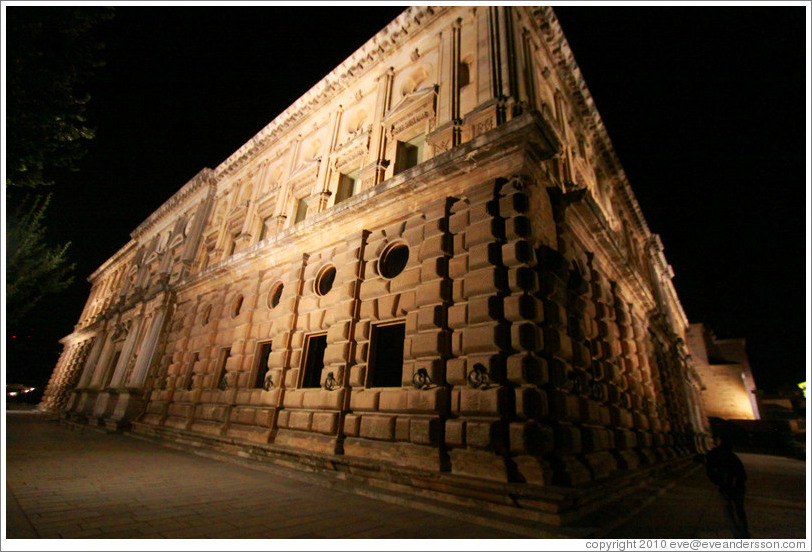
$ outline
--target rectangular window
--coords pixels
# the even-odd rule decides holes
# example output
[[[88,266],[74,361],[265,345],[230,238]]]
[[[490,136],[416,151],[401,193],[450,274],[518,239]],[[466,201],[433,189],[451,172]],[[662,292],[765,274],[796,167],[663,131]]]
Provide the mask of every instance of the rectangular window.
[[[297,199],[296,208],[294,219],[294,225],[302,221],[306,218],[307,212],[308,207],[307,206],[306,198]]]
[[[111,361],[106,370],[102,384],[102,388],[108,387],[115,371],[116,366],[119,360],[121,354],[121,350],[117,350],[115,353]]]
[[[368,364],[370,372],[368,379],[368,387],[402,387],[403,356],[405,336],[405,321],[374,325],[373,325],[370,341]]]
[[[193,384],[194,368],[199,359],[199,353],[195,352],[192,357],[189,363],[185,377],[183,388],[186,390],[190,390],[193,388]]]
[[[354,171],[353,173],[340,175],[339,181],[336,193],[335,204],[337,204],[353,196],[356,192],[356,187],[359,174],[360,171]]]
[[[304,345],[304,358],[302,364],[300,380],[300,388],[316,388],[320,387],[321,372],[324,366],[324,355],[327,345],[326,341],[327,333],[322,334],[315,334],[307,336]]]
[[[421,134],[411,140],[404,142],[398,142],[397,147],[395,170],[394,174],[398,174],[415,166],[422,162],[425,139],[425,135]]]
[[[214,382],[216,388],[223,390],[227,388],[227,381],[226,376],[227,372],[226,367],[227,361],[230,355],[231,348],[227,347],[220,350],[219,358],[218,359],[216,377]]]
[[[270,234],[270,226],[273,217],[265,217],[262,221],[262,225],[260,230],[259,241],[266,239]]]
[[[265,378],[269,370],[268,361],[272,347],[272,342],[266,342],[258,344],[257,353],[258,362],[255,371],[254,388],[264,388]]]

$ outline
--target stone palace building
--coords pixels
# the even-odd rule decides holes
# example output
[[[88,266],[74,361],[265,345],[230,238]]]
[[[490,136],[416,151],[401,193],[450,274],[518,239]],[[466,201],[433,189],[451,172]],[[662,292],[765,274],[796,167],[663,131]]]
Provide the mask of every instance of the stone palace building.
[[[511,507],[532,519],[560,523],[587,512],[607,489],[617,492],[645,473],[679,462],[706,445],[708,423],[700,397],[701,384],[684,341],[688,327],[658,235],[651,233],[552,9],[547,7],[410,7],[216,168],[204,168],[131,233],[131,240],[92,274],[89,299],[56,367],[40,408],[62,412],[68,420],[165,439],[463,503]]]

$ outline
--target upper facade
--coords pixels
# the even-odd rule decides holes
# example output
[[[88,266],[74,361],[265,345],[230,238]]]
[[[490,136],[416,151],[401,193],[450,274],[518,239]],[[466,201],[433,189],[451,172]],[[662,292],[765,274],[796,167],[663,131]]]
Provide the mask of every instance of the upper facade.
[[[669,279],[673,274],[663,257],[661,241],[650,233],[579,70],[551,8],[515,8],[495,24],[515,27],[512,41],[492,43],[488,27],[495,23],[489,8],[415,7],[409,8],[215,169],[204,169],[133,232],[131,241],[89,278],[94,288],[78,327],[93,322],[98,311],[137,289],[148,288],[147,281],[188,279],[269,248],[288,235],[305,233],[315,219],[356,207],[386,182],[396,186],[396,175],[470,141],[523,112],[537,111],[548,123],[561,152],[543,168],[562,191],[585,190],[630,267],[649,288],[653,277],[660,280],[675,328],[685,331],[686,319]],[[660,266],[650,266],[653,257]]]

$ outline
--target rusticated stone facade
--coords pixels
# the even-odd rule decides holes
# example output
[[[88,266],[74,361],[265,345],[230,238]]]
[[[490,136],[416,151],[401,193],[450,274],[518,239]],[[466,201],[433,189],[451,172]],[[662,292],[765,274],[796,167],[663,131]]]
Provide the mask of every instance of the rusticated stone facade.
[[[73,420],[191,442],[311,469],[337,470],[363,477],[456,492],[477,487],[479,494],[529,496],[543,487],[576,488],[594,482],[610,484],[640,470],[662,465],[704,446],[707,424],[684,343],[687,326],[658,237],[650,232],[550,7],[411,7],[217,168],[203,170],[132,233],[132,240],[91,276],[91,296],[54,372],[43,407],[62,410]],[[560,522],[565,516],[528,499],[525,509],[542,511],[538,518]]]

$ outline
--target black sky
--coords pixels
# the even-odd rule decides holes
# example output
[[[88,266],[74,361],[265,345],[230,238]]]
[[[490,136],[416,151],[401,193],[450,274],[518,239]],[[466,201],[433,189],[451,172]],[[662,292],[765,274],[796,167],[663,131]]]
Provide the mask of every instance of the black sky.
[[[805,121],[805,22],[808,14],[803,7],[560,7],[555,10],[652,231],[661,235],[667,259],[675,270],[675,285],[690,321],[707,323],[719,337],[745,337],[758,386],[766,389],[805,380],[806,232]],[[79,276],[71,291],[42,305],[31,328],[8,328],[13,333],[29,334],[45,359],[37,369],[47,377],[59,353],[58,339],[72,331],[90,288],[85,278],[128,241],[130,232],[202,168],[218,165],[401,12],[404,6],[346,7],[117,7],[115,19],[100,28],[107,64],[87,86],[92,96],[88,116],[98,130],[79,172],[59,180],[50,210],[50,230],[55,240],[71,241]],[[9,354],[8,373],[32,368]]]

